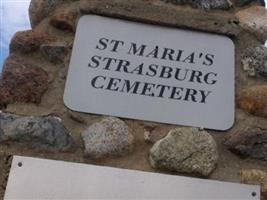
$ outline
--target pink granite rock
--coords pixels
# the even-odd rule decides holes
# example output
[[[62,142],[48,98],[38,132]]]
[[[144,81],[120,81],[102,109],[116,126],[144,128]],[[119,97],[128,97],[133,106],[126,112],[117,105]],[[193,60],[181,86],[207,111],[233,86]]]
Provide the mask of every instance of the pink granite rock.
[[[16,33],[12,39],[10,45],[10,52],[14,52],[27,53],[38,50],[41,44],[45,43],[47,41],[53,40],[47,34],[41,33],[32,30],[28,30],[26,31],[21,31]]]
[[[3,106],[15,102],[25,102],[40,103],[42,94],[45,92],[48,87],[48,74],[42,69],[36,65],[29,64],[24,62],[21,57],[14,55],[10,55],[7,59],[4,65],[2,76],[0,82],[0,105]]]

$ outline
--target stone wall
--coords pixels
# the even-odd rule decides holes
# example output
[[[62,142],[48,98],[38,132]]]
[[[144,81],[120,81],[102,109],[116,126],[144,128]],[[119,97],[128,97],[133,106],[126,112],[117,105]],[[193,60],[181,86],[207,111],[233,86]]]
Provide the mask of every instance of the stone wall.
[[[195,1],[175,0],[162,1],[158,0],[45,0],[32,0],[29,10],[32,30],[19,32],[14,35],[10,45],[10,54],[5,62],[0,84],[0,151],[3,164],[1,168],[2,174],[8,171],[6,166],[10,159],[9,155],[21,155],[102,165],[123,168],[207,178],[216,180],[262,184],[263,196],[267,193],[267,95],[267,50],[261,45],[267,38],[267,12],[256,1],[246,0],[199,0]],[[84,14],[95,14],[132,20],[141,22],[214,33],[226,35],[234,41],[236,50],[236,120],[233,128],[224,132],[208,130],[203,130],[156,123],[80,113],[69,110],[63,103],[63,94],[77,21]],[[6,178],[1,178],[2,188],[3,195]]]

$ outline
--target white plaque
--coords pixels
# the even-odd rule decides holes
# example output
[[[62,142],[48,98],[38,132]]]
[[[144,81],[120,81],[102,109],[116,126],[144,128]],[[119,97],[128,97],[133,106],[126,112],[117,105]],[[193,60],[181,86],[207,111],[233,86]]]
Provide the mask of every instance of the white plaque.
[[[14,156],[6,190],[4,200],[33,200],[37,199],[62,200],[89,200],[104,199],[108,200],[112,199],[116,200],[120,199],[125,200],[134,199],[147,200],[151,199],[166,200],[200,200],[260,200],[260,186],[246,185],[199,179],[168,175],[159,174],[137,171],[104,167],[82,164],[31,158],[26,157]]]
[[[222,130],[229,129],[234,123],[234,46],[232,41],[224,36],[190,31],[139,23],[93,15],[85,15],[79,20],[65,89],[64,100],[66,106],[73,110],[77,111],[159,122]]]

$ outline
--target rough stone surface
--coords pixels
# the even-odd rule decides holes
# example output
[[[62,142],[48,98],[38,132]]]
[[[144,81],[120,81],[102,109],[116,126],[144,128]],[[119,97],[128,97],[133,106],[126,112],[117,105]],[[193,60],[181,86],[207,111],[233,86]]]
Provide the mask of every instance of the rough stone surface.
[[[41,45],[40,50],[44,57],[49,61],[56,64],[63,63],[65,58],[67,57],[70,51],[70,49],[67,45],[62,43],[54,42],[55,43],[50,43]]]
[[[0,112],[0,143],[7,143],[16,142],[24,144],[28,147],[38,150],[43,151],[66,151],[70,149],[74,145],[74,141],[66,129],[62,124],[60,119],[58,117],[52,116],[37,117],[29,116],[20,116],[8,113]]]
[[[51,25],[59,29],[66,31],[75,32],[76,28],[76,23],[78,15],[78,11],[75,9],[69,9],[65,8],[63,9],[57,10],[57,12],[51,17],[50,22]]]
[[[266,77],[267,77],[267,48],[263,46],[259,46],[254,48],[251,47],[247,48],[242,55],[242,59],[243,69],[247,72],[249,76],[255,76],[258,74],[262,75]]]
[[[232,5],[232,4],[230,0],[196,0],[192,2],[195,4],[199,7],[205,10],[218,9],[229,9]]]
[[[210,134],[205,131],[201,131],[196,128],[177,128],[171,130],[166,137],[160,140],[151,148],[150,153],[149,160],[152,167],[157,168],[184,173],[190,173],[197,174],[203,176],[209,176],[216,166],[218,161],[218,157],[217,146],[214,140]]]
[[[240,171],[240,182],[246,184],[256,185],[260,185],[261,187],[261,192],[263,196],[267,197],[267,172],[265,171],[254,169],[245,169]]]
[[[264,7],[260,6],[253,6],[241,11],[240,11],[235,15],[239,18],[240,24],[243,28],[256,36],[261,42],[265,42],[267,38],[267,22],[266,24],[267,18],[267,13]]]
[[[21,31],[16,33],[12,39],[10,45],[10,52],[14,52],[27,53],[38,50],[41,44],[45,43],[47,41],[51,40],[47,34],[41,33],[32,30],[29,30],[25,31]]]
[[[169,2],[180,5],[185,4],[185,3],[190,4],[195,7],[198,7],[205,10],[218,9],[228,9],[230,8],[232,4],[230,0],[188,0],[190,1],[182,0],[164,0],[162,1]]]
[[[29,13],[31,25],[34,28],[36,26],[47,16],[60,4],[64,2],[64,0],[31,0],[30,6],[29,9]]]
[[[251,114],[262,117],[267,117],[267,85],[255,85],[257,86],[252,86],[247,88],[243,90],[237,95],[236,102],[237,107]]]
[[[25,102],[40,103],[42,94],[45,92],[48,87],[48,75],[46,71],[35,65],[24,63],[21,57],[14,55],[10,55],[7,59],[4,65],[2,76],[0,82],[0,107],[14,102]]]
[[[134,138],[130,131],[128,126],[124,122],[117,118],[110,117],[102,119],[103,120],[90,126],[87,130],[82,133],[82,138],[84,143],[85,149],[85,154],[90,157],[95,159],[102,158],[108,156],[113,156],[111,157],[119,156],[123,155],[131,151],[133,143]]]
[[[243,157],[248,157],[256,159],[265,160],[267,161],[267,129],[259,127],[247,127],[239,130],[227,136],[224,143],[230,151],[231,151]]]
[[[80,9],[82,14],[87,14],[96,13],[102,15],[117,17],[123,17],[125,19],[161,25],[165,25],[173,27],[184,28],[192,29],[201,31],[210,32],[228,35],[233,36],[237,36],[240,32],[240,28],[238,25],[238,20],[233,14],[227,13],[222,14],[224,15],[219,15],[215,13],[210,13],[204,12],[199,9],[186,9],[181,6],[170,6],[165,3],[157,4],[152,1],[136,0],[126,0],[128,1],[120,0],[100,0],[93,0],[89,1],[85,0],[82,0],[80,4]]]

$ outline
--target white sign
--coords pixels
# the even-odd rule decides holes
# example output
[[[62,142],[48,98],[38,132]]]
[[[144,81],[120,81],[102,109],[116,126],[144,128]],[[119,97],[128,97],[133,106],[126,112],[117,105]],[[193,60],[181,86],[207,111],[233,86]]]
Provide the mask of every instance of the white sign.
[[[93,15],[82,16],[79,21],[66,84],[64,99],[66,106],[73,110],[77,111],[159,122],[223,130],[229,129],[233,125],[234,119],[234,46],[232,41],[224,36],[196,32],[133,22]]]
[[[76,200],[117,199],[141,199],[158,199],[197,200],[201,199],[206,200],[260,200],[260,186],[246,185],[191,178],[129,170],[73,163],[16,156],[13,159],[6,190],[4,200],[16,200],[20,199],[29,200],[40,199],[59,200],[63,199]]]

